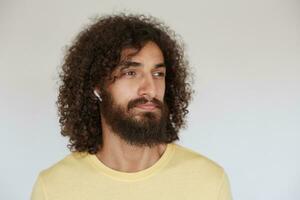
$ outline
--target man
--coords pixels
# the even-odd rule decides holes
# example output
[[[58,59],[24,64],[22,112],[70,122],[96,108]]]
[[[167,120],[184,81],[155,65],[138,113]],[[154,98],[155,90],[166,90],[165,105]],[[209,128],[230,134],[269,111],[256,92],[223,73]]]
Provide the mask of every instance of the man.
[[[139,200],[170,199],[175,200],[194,199],[217,200],[231,200],[227,176],[221,167],[205,157],[173,142],[179,139],[178,132],[185,123],[185,117],[188,112],[187,107],[190,100],[192,91],[188,82],[188,65],[184,57],[183,48],[176,39],[176,35],[167,27],[152,17],[146,17],[142,15],[130,15],[121,14],[102,17],[82,32],[78,36],[66,55],[61,74],[62,83],[58,99],[62,135],[70,137],[69,147],[72,153],[50,168],[41,172],[37,180],[32,193],[32,200],[103,200],[122,199]]]

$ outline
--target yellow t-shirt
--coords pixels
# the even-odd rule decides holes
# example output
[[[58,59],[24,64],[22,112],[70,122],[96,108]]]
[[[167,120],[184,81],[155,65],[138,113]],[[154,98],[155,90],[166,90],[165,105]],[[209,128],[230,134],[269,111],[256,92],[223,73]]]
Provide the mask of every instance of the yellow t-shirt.
[[[163,154],[157,162],[149,168],[136,172],[131,173],[121,172],[110,168],[105,165],[94,155],[86,153],[72,153],[56,164],[48,169],[41,172],[38,177],[32,192],[31,200],[231,200],[231,196],[230,189],[227,177],[223,169],[218,165],[212,161],[196,152],[174,143],[170,143]]]

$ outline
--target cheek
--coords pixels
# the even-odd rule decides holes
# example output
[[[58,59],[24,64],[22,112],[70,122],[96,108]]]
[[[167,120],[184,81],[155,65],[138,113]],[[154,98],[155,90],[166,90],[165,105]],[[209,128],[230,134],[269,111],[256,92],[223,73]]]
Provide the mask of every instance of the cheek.
[[[157,87],[157,95],[160,100],[163,100],[164,99],[165,91],[165,84],[163,83],[164,84],[159,84]]]
[[[129,85],[124,83],[122,84],[118,84],[111,88],[111,91],[114,98],[116,102],[116,103],[121,104],[126,104],[131,100],[135,98],[136,98],[135,91],[136,93],[136,89],[133,85]]]

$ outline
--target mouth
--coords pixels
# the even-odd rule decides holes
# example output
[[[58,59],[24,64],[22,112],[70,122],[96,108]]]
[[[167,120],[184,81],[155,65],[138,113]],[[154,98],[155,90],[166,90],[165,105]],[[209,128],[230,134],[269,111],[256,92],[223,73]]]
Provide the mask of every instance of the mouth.
[[[157,105],[152,103],[148,103],[150,102],[143,104],[136,105],[138,106],[135,107],[143,110],[151,111],[156,109],[157,107]]]

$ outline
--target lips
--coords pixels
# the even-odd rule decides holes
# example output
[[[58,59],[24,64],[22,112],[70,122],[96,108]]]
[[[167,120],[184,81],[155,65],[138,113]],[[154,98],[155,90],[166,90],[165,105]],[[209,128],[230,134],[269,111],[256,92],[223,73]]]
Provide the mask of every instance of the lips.
[[[153,110],[157,107],[156,104],[150,103],[146,103],[144,104],[140,104],[136,106],[136,107],[146,110]]]
[[[162,110],[163,108],[163,103],[159,100],[155,98],[154,98],[150,101],[147,99],[142,97],[142,98],[135,99],[128,102],[128,104],[127,109],[129,110],[134,108],[144,110],[153,110],[158,109]]]

